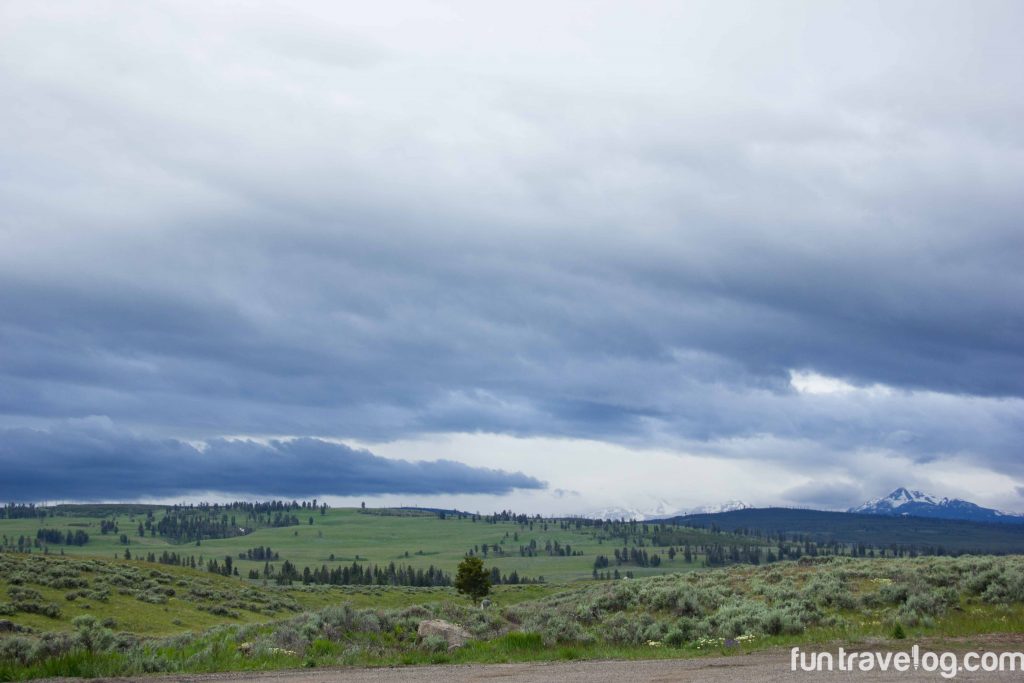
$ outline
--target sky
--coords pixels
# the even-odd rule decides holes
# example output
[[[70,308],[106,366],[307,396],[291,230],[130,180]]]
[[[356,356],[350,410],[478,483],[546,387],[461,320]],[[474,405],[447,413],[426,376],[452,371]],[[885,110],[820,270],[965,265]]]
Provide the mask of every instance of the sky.
[[[1024,45],[1020,2],[470,2],[0,2],[0,497],[6,500],[197,500],[280,497],[575,515],[612,507],[681,509],[738,498],[750,504],[842,509],[903,486],[1024,512]]]

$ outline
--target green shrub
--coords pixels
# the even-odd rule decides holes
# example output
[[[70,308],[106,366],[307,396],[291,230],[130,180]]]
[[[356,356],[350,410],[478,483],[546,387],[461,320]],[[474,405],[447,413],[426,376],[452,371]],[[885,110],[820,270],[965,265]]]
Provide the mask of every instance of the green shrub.
[[[886,604],[902,604],[907,600],[910,594],[909,588],[904,584],[898,584],[895,583],[882,586],[878,592],[882,602]]]
[[[761,632],[766,616],[766,609],[763,603],[743,598],[737,598],[718,610],[712,617],[712,622],[718,624],[717,635],[727,638],[734,638],[741,635]]]
[[[273,642],[275,646],[281,649],[302,653],[308,645],[308,641],[294,624],[286,624],[278,627],[273,633]]]
[[[166,604],[168,601],[168,596],[163,592],[152,590],[146,590],[135,593],[135,598],[140,601],[152,604]]]
[[[620,612],[613,615],[604,621],[601,626],[601,632],[604,639],[609,643],[621,645],[638,645],[644,642],[644,634],[648,626],[653,622],[653,618],[646,613],[628,615]]]
[[[814,576],[806,585],[803,592],[806,597],[824,606],[839,609],[851,609],[857,604],[849,588],[837,574],[819,573]]]
[[[20,636],[11,636],[0,638],[0,661],[10,661],[25,665],[31,661],[34,647],[35,645],[33,640]]]
[[[113,643],[114,637],[111,630],[102,626],[96,617],[87,614],[75,617],[72,622],[76,635],[77,643],[86,650],[90,652],[100,652],[109,649]]]
[[[664,637],[664,642],[669,645],[675,647],[681,647],[690,641],[688,637],[680,628],[672,627]]]
[[[428,652],[438,653],[447,651],[448,643],[444,637],[439,635],[431,635],[422,640],[421,647]]]
[[[39,602],[43,600],[42,594],[38,591],[34,589],[21,587],[21,586],[12,585],[8,589],[8,594],[11,599],[16,602],[25,602],[32,601]]]
[[[38,661],[60,657],[67,654],[76,647],[76,641],[70,634],[62,632],[45,632],[36,642],[31,657],[32,661]]]
[[[998,604],[1013,602],[1024,602],[1024,573],[1019,569],[1007,569],[992,579],[981,594],[981,599],[986,602]]]
[[[765,613],[760,626],[760,630],[763,634],[775,636],[785,634],[797,634],[803,632],[805,626],[800,619],[793,613],[786,610],[776,608],[770,610]]]

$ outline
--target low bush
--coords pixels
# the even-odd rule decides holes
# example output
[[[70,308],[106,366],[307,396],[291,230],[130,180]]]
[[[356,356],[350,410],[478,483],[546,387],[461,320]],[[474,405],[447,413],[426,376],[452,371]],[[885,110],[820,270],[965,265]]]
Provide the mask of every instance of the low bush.
[[[29,638],[15,635],[0,638],[0,661],[12,661],[24,665],[32,661],[32,657],[35,646],[35,641]]]
[[[98,619],[91,615],[81,615],[74,618],[72,622],[78,644],[89,652],[99,652],[107,650],[114,643],[114,637],[111,630],[101,625]]]

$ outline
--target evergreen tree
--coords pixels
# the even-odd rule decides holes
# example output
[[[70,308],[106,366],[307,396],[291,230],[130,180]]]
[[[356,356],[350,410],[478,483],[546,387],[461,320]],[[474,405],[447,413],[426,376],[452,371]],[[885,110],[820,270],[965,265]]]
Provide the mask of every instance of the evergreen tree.
[[[488,574],[484,568],[482,560],[478,557],[467,557],[459,564],[454,584],[458,592],[467,595],[472,601],[477,602],[490,593],[491,584]]]

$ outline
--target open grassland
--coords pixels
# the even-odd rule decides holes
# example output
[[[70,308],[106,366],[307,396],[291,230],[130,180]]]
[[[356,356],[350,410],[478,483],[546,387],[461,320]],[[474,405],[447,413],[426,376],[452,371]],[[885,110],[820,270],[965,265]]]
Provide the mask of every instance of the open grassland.
[[[90,570],[58,558],[15,558],[19,562],[31,562],[42,583],[27,576],[7,588],[37,590],[45,600],[54,582],[65,581],[64,591],[97,589],[96,583],[116,584],[112,576],[140,574],[127,589],[153,591],[189,578],[202,590],[227,590],[223,601],[250,599],[256,606],[280,601],[279,612],[267,612],[265,606],[237,616],[222,615],[222,624],[201,632],[149,638],[127,630],[117,621],[104,627],[103,619],[78,616],[67,630],[10,634],[0,638],[0,678],[14,679],[50,675],[119,675],[149,672],[192,672],[337,665],[369,665],[623,657],[678,657],[737,652],[789,644],[854,643],[904,637],[913,640],[1024,632],[1024,557],[963,557],[899,559],[818,558],[759,567],[743,567],[562,587],[520,587],[524,601],[501,599],[489,610],[471,606],[464,600],[427,600],[418,604],[358,608],[335,588],[306,591],[271,589],[182,570],[165,580],[160,567],[97,561]],[[450,653],[442,640],[416,638],[419,621],[438,617],[464,626],[476,639],[467,646]],[[188,585],[173,597],[208,615],[205,597],[188,598]],[[136,595],[122,594],[141,610],[162,609]],[[65,627],[70,613],[56,617],[40,617]],[[88,587],[71,586],[82,575],[91,576]],[[303,605],[299,614],[287,600]],[[251,594],[230,593],[231,587]],[[407,594],[425,598],[429,592]]]
[[[278,586],[252,583],[186,568],[135,561],[114,561],[6,553],[0,555],[0,618],[34,633],[72,631],[74,617],[90,615],[118,630],[142,636],[162,636],[202,630],[218,625],[256,623],[342,603],[355,607],[398,608],[460,599],[453,587],[340,586]],[[559,584],[495,586],[493,598],[497,604],[509,605],[550,595],[567,587]]]
[[[514,521],[492,522],[452,516],[442,519],[433,513],[343,509],[298,511],[299,526],[258,527],[249,533],[229,538],[204,539],[199,543],[175,543],[149,532],[139,535],[138,526],[146,521],[146,511],[152,511],[155,523],[167,512],[163,507],[111,506],[65,506],[55,515],[40,518],[0,519],[0,541],[6,536],[8,548],[15,545],[19,536],[34,540],[39,529],[55,529],[64,532],[82,530],[90,536],[85,546],[48,544],[49,554],[106,558],[123,557],[126,550],[136,559],[168,552],[195,558],[203,566],[207,560],[231,556],[242,578],[251,570],[263,571],[265,562],[238,558],[253,547],[270,547],[282,561],[288,560],[299,568],[352,564],[404,564],[424,569],[432,565],[451,574],[470,549],[499,545],[504,553],[488,552],[484,562],[506,574],[515,571],[522,577],[557,582],[591,578],[597,555],[611,556],[617,547],[637,545],[638,536],[614,537],[597,527],[550,520],[522,524]],[[647,548],[661,554],[662,563],[659,567],[620,566],[638,576],[685,571],[703,566],[703,557],[696,551],[688,564],[681,554],[669,560],[664,548]],[[680,533],[694,547],[706,544],[750,543],[750,539],[698,529],[687,529]],[[573,555],[548,554],[545,549],[548,543],[571,548]],[[101,520],[113,521],[120,531],[101,534]],[[537,554],[523,556],[518,549],[534,541]],[[244,526],[244,514],[232,512],[226,514]],[[121,534],[127,535],[128,545],[121,542]]]

